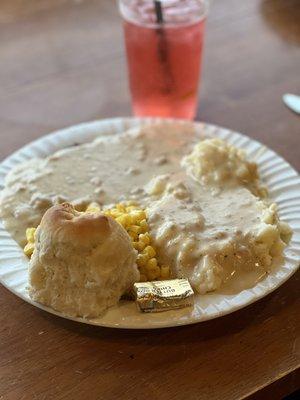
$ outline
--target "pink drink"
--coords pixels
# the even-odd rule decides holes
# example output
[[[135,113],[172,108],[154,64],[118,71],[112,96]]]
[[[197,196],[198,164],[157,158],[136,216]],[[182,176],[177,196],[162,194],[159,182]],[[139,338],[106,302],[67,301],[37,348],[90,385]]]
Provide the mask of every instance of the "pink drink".
[[[125,36],[131,94],[134,114],[138,116],[157,116],[194,119],[196,111],[198,86],[200,71],[205,19],[203,15],[197,18],[193,17],[191,21],[182,18],[182,12],[179,20],[173,21],[174,15],[169,16],[167,8],[164,16],[165,20],[163,24],[144,23],[143,26],[132,19],[124,21]],[[200,3],[196,0],[191,3]],[[182,3],[190,3],[186,1]]]

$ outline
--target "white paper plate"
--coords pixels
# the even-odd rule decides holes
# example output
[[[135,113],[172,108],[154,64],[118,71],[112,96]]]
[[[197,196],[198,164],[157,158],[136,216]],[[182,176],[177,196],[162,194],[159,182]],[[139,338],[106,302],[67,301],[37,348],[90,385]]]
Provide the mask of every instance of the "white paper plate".
[[[122,302],[116,307],[109,309],[105,315],[100,318],[88,321],[80,318],[69,318],[77,321],[95,325],[119,328],[141,328],[145,329],[176,326],[190,324],[222,316],[244,307],[268,294],[286,281],[298,268],[300,257],[300,179],[296,171],[278,155],[261,144],[238,133],[212,125],[195,123],[196,132],[203,135],[219,137],[241,148],[245,149],[250,160],[254,159],[258,164],[261,177],[268,187],[270,196],[278,205],[279,214],[282,220],[289,223],[294,232],[292,240],[285,252],[285,261],[284,265],[276,269],[254,287],[234,295],[224,295],[212,293],[196,297],[195,307],[187,309],[177,310],[154,314],[143,314],[138,312],[133,302]],[[0,166],[0,190],[3,188],[5,174],[14,166],[33,157],[44,157],[60,149],[76,143],[81,143],[90,141],[99,135],[116,134],[129,128],[161,121],[159,119],[117,118],[81,124],[55,132],[29,144],[7,158]],[[49,308],[32,301],[26,292],[28,259],[24,255],[22,250],[0,223],[0,280],[2,284],[15,294],[33,305],[56,315],[63,316]]]

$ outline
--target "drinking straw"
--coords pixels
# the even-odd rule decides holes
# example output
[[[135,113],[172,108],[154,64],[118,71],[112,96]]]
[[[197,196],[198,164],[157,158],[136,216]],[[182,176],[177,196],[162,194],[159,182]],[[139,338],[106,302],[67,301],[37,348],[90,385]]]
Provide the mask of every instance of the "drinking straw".
[[[158,28],[156,30],[158,37],[158,57],[161,64],[164,76],[164,87],[162,88],[165,93],[170,93],[172,90],[174,82],[171,71],[171,67],[169,62],[167,38],[165,33],[164,24],[164,20],[163,9],[162,5],[161,0],[154,0],[154,7],[156,18],[156,23],[158,24]]]
[[[163,14],[162,5],[160,0],[154,0],[154,4],[156,16],[156,22],[159,24],[163,24],[164,22]]]

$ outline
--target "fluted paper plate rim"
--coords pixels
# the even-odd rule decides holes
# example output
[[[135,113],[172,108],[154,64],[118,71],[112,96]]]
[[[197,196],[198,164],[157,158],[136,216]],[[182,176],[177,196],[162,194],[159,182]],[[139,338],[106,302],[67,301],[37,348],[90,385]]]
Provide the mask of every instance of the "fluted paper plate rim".
[[[24,255],[22,250],[0,223],[0,282],[13,293],[27,302],[41,309],[64,318],[87,324],[117,328],[138,329],[149,329],[187,325],[223,316],[246,306],[265,296],[283,284],[298,268],[300,257],[300,178],[297,172],[280,156],[262,144],[234,131],[214,125],[197,122],[193,123],[197,135],[221,138],[236,146],[245,150],[249,158],[256,161],[259,167],[260,176],[268,187],[270,196],[278,205],[278,211],[282,220],[288,222],[292,228],[294,233],[291,242],[285,251],[285,261],[283,265],[275,269],[261,281],[252,288],[233,295],[211,293],[203,296],[196,296],[194,307],[151,314],[145,314],[138,312],[133,302],[121,301],[119,305],[110,309],[101,317],[91,320],[80,318],[69,318],[62,314],[31,300],[26,292],[28,259]],[[187,121],[156,118],[113,118],[84,123],[69,127],[52,133],[32,142],[15,152],[0,164],[0,191],[3,187],[5,176],[11,168],[20,163],[34,157],[45,157],[59,149],[67,147],[75,143],[82,143],[90,141],[100,135],[107,135],[120,133],[127,129],[159,122],[185,124]]]

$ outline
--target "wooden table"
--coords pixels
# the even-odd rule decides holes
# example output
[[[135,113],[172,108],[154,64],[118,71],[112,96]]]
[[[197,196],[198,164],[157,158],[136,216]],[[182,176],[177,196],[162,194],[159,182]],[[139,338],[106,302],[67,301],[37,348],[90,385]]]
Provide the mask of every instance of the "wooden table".
[[[193,400],[278,399],[299,387],[300,338],[299,333],[299,272],[278,290],[252,306],[223,318],[192,326],[154,331],[122,331],[85,326],[54,317],[27,304],[2,287],[0,291],[0,399],[10,400],[77,399],[131,399]],[[130,114],[121,26],[115,2],[107,0],[1,0],[0,8],[0,159],[29,141],[58,128],[94,119]],[[204,69],[198,118],[240,131],[272,147],[299,170],[300,118],[284,107],[281,95],[286,92],[300,93],[300,5],[298,0],[214,0],[207,28]]]

